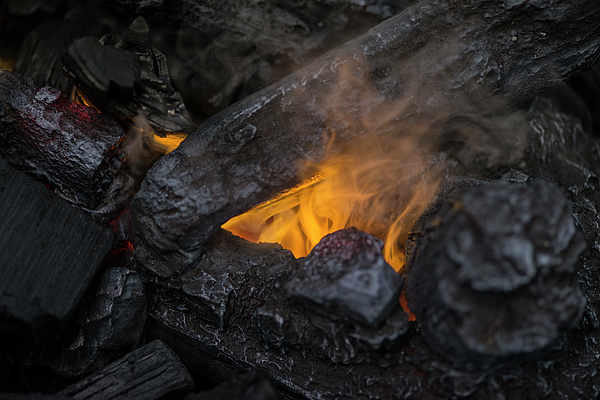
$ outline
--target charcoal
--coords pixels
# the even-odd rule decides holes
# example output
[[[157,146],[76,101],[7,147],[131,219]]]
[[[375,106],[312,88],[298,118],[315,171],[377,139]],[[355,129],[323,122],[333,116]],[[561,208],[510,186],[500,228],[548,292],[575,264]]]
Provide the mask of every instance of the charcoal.
[[[404,284],[403,278],[384,261],[382,252],[383,242],[368,234],[351,227],[325,236],[304,260],[285,287],[289,297],[314,312],[346,317],[361,323],[376,326],[386,320],[399,305],[398,301]]]
[[[238,378],[224,383],[209,391],[198,393],[188,394],[184,400],[219,400],[223,399],[234,400],[277,400],[281,398],[278,392],[274,386],[267,372],[260,370],[251,370]]]
[[[351,1],[309,0],[300,2],[290,1],[271,2],[267,1],[254,2],[222,1],[218,3],[187,1],[167,2],[157,12],[174,20],[180,26],[171,35],[174,39],[165,38],[159,48],[166,52],[172,66],[174,83],[181,91],[188,109],[200,118],[210,116],[236,101],[272,83],[327,51],[363,33],[385,19],[390,17],[417,1],[413,0],[394,1],[388,0]],[[113,0],[127,7],[135,9],[147,2],[141,1]]]
[[[0,160],[0,212],[3,217],[0,221],[0,275],[0,301],[1,329],[30,337],[38,343],[44,343],[56,338],[76,308],[104,258],[114,243],[115,236],[112,230],[94,222],[86,215],[55,195],[42,184],[9,166],[5,161]]]
[[[78,380],[91,373],[97,371],[131,351],[140,341],[146,316],[146,301],[144,287],[140,276],[135,272],[122,267],[112,267],[105,270],[95,281],[86,294],[80,306],[65,328],[57,343],[36,353],[34,366],[44,366],[49,368],[60,377]]]
[[[277,245],[264,243],[254,244],[237,237],[227,231],[219,230],[210,241],[210,248],[196,267],[192,267],[178,278],[159,279],[147,273],[147,285],[149,293],[149,317],[147,325],[147,338],[167,341],[181,357],[187,367],[211,379],[220,381],[231,379],[251,369],[260,368],[267,371],[279,387],[284,387],[287,393],[317,394],[333,374],[341,383],[352,369],[365,370],[372,369],[373,364],[389,365],[394,363],[392,355],[406,340],[409,328],[406,315],[399,306],[385,322],[373,327],[344,318],[331,318],[329,314],[318,314],[287,301],[284,287],[299,266],[290,252]],[[226,302],[226,319],[223,325],[207,319],[194,303],[199,300],[185,286],[193,282],[190,277],[203,282],[203,293],[210,293],[211,287],[220,295],[225,277],[235,285]],[[229,265],[235,265],[238,271],[233,277]],[[219,268],[222,272],[220,276],[215,273]]]
[[[585,245],[574,224],[567,200],[557,187],[543,181],[535,181],[528,186],[505,183],[492,184],[474,187],[460,194],[458,199],[421,228],[416,229],[408,265],[406,293],[409,307],[419,322],[423,336],[431,346],[457,365],[464,368],[484,368],[509,360],[525,361],[539,357],[556,343],[563,333],[575,327],[582,315],[586,301],[577,280],[576,262]]]
[[[579,327],[563,335],[556,346],[539,361],[519,362],[512,360],[485,371],[467,371],[459,369],[425,342],[418,325],[406,321],[406,315],[400,308],[377,329],[338,318],[334,320],[289,303],[282,289],[303,260],[294,263],[288,251],[265,244],[252,244],[219,229],[207,247],[217,247],[222,256],[230,254],[231,259],[263,252],[265,262],[245,270],[242,284],[233,292],[228,305],[228,323],[222,328],[201,317],[190,305],[190,300],[180,287],[183,283],[145,273],[149,302],[146,336],[150,339],[162,339],[174,349],[188,368],[217,382],[225,382],[255,368],[266,370],[283,396],[301,399],[374,399],[381,398],[424,399],[471,398],[475,399],[506,398],[545,398],[551,388],[557,399],[592,398],[597,391],[596,372],[600,366],[596,353],[600,332],[596,327],[598,288],[598,252],[591,249],[586,263],[580,267],[590,305]],[[589,210],[581,217],[590,227],[600,218]],[[471,180],[457,180],[455,189],[487,182]],[[279,253],[279,262],[273,255]],[[210,262],[205,254],[204,263]]]
[[[157,399],[170,393],[192,389],[194,385],[194,381],[175,353],[163,342],[155,340],[107,366],[102,370],[59,392],[58,394],[83,399],[95,400],[108,399]]]
[[[25,16],[29,16],[36,13],[44,13],[51,14],[55,12],[63,0],[27,0],[23,1],[17,0],[9,0],[7,3],[9,13],[12,15]]]
[[[41,394],[7,394],[9,393],[4,394],[0,393],[0,400],[67,400],[72,399],[69,397],[55,395]]]
[[[507,0],[493,7],[484,1],[446,2],[427,0],[419,3],[277,83],[240,101],[204,123],[174,151],[157,161],[149,172],[132,204],[132,214],[142,250],[136,256],[141,264],[164,265],[156,268],[176,274],[200,257],[210,236],[226,221],[302,181],[305,163],[322,161],[351,143],[368,135],[399,135],[414,123],[426,121],[434,128],[463,109],[484,114],[497,108],[496,101],[481,101],[489,91],[508,103],[519,101],[592,65],[598,46],[600,5],[593,1],[564,2],[557,8],[539,0],[531,0],[515,5]],[[394,117],[380,120],[374,110],[394,109]],[[447,20],[460,20],[461,24],[448,24]],[[442,49],[439,45],[441,37],[447,45]]]
[[[61,54],[73,40],[88,36],[98,39],[108,32],[108,28],[99,22],[79,20],[66,20],[55,17],[46,20],[29,32],[18,51],[13,70],[20,75],[32,78],[37,87],[50,86],[55,87],[67,92],[72,91],[72,86],[62,71]]]
[[[70,45],[62,58],[65,74],[78,90],[81,95],[101,111],[111,114],[120,119],[142,116],[154,128],[160,131],[185,132],[195,127],[187,112],[181,96],[171,85],[165,56],[152,45],[148,26],[143,17],[137,17],[119,41],[112,47],[109,37],[103,37],[101,42],[90,37],[77,40]]]
[[[127,8],[132,9],[137,13],[147,13],[155,11],[160,10],[163,4],[163,0],[108,0],[108,2]]]
[[[124,156],[125,133],[113,118],[107,115],[97,113],[94,109],[72,103],[65,93],[51,87],[35,88],[31,80],[25,79],[14,73],[0,70],[0,105],[3,111],[0,120],[0,152],[7,161],[55,187],[60,194],[79,205],[93,209],[104,199],[106,192],[120,167]]]

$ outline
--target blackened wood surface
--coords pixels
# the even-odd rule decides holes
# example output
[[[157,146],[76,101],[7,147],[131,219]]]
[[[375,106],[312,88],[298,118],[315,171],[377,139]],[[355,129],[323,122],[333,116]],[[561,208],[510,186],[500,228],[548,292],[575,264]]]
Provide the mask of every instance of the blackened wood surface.
[[[119,360],[109,365],[97,373],[63,390],[59,394],[85,400],[104,400],[129,399],[133,400],[140,399],[152,400],[173,392],[186,390],[194,388],[194,382],[187,370],[173,351],[164,342],[156,340],[136,350]]]
[[[164,277],[178,272],[202,253],[204,244],[217,228],[232,217],[298,183],[304,162],[325,159],[359,137],[369,134],[395,134],[409,123],[409,118],[440,122],[463,111],[487,113],[498,105],[484,97],[490,92],[507,102],[515,102],[592,65],[596,58],[600,39],[600,2],[588,0],[548,2],[541,0],[516,1],[453,1],[426,0],[419,3],[277,83],[235,104],[207,121],[173,152],[159,160],[149,172],[132,205],[135,228],[142,241],[136,255],[139,261]],[[384,109],[392,118],[383,118],[375,112]]]
[[[0,153],[10,163],[35,175],[40,179],[48,182],[55,186],[61,194],[80,205],[94,209],[104,198],[105,193],[121,165],[124,155],[125,133],[115,120],[108,115],[100,114],[92,108],[75,104],[69,100],[64,92],[50,87],[36,88],[31,81],[9,71],[0,70],[0,144]]]
[[[0,159],[0,312],[2,329],[29,336],[39,342],[45,342],[55,338],[66,323],[69,317],[75,309],[99,267],[101,262],[112,246],[116,236],[112,230],[94,222],[85,214],[54,194],[41,183],[16,170]]]

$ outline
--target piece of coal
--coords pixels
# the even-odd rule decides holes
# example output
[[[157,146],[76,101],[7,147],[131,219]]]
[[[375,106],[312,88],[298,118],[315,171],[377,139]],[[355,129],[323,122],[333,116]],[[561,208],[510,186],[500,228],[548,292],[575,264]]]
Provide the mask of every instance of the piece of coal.
[[[318,243],[300,265],[285,287],[289,297],[315,313],[329,314],[332,318],[345,317],[360,323],[376,326],[383,322],[399,305],[399,298],[405,281],[382,257],[383,242],[369,234],[360,231],[354,228],[347,228],[327,235]]]
[[[244,374],[240,377],[224,383],[213,389],[205,392],[188,394],[184,400],[220,400],[224,399],[231,400],[277,400],[281,398],[271,379],[266,371],[258,369],[254,369]]]
[[[63,378],[78,380],[91,373],[99,370],[128,353],[140,343],[146,315],[146,300],[144,286],[138,273],[122,267],[110,267],[101,273],[91,285],[78,308],[61,334],[57,343],[38,352],[35,357],[31,357],[34,363],[29,367],[46,366]]]
[[[199,258],[209,237],[227,220],[293,186],[307,176],[300,176],[307,162],[320,162],[358,138],[368,135],[398,135],[414,121],[442,123],[448,116],[465,111],[487,113],[498,107],[495,101],[481,101],[490,91],[509,103],[515,102],[592,65],[596,58],[600,34],[600,4],[594,0],[563,1],[558,9],[541,0],[530,0],[518,3],[503,1],[493,6],[485,1],[444,2],[436,0],[420,2],[297,72],[235,104],[207,121],[174,151],[157,161],[146,177],[131,206],[135,229],[140,238],[138,258],[141,264],[164,263],[160,269],[177,273]],[[389,109],[394,118],[380,118],[375,110]]]
[[[529,186],[506,183],[498,183],[473,187],[460,194],[457,200],[414,233],[415,242],[408,259],[406,295],[410,309],[416,315],[423,336],[434,350],[461,367],[485,368],[500,362],[532,360],[548,351],[564,332],[575,327],[582,315],[586,301],[579,285],[575,264],[585,245],[575,226],[567,200],[558,188],[544,181],[535,181]]]
[[[181,96],[171,85],[165,56],[152,45],[148,25],[143,17],[139,17],[134,20],[121,39],[114,46],[109,43],[111,38],[103,37],[101,42],[91,37],[76,40],[63,55],[64,72],[83,97],[101,111],[111,114],[120,119],[126,118],[133,119],[141,115],[154,128],[160,131],[179,132],[187,132],[195,127],[187,112]]]
[[[0,153],[11,164],[30,173],[54,186],[60,194],[79,205],[93,209],[102,201],[117,172],[120,167],[124,156],[125,133],[113,118],[104,114],[100,114],[92,108],[78,105],[70,101],[65,93],[50,87],[36,88],[30,80],[8,71],[0,70],[0,105],[2,112],[0,119]]]
[[[71,386],[59,392],[58,394],[84,400],[146,399],[151,400],[176,392],[192,389],[194,385],[194,381],[185,367],[175,353],[163,342],[159,340],[155,340],[150,343],[132,352],[98,372]]]
[[[88,36],[98,39],[103,35],[109,33],[108,28],[99,22],[78,20],[68,20],[52,17],[46,20],[29,32],[18,51],[14,64],[13,71],[23,76],[32,78],[37,87],[50,86],[69,92],[72,88],[71,84],[62,71],[61,53],[69,46],[73,40]]]
[[[0,160],[0,254],[0,301],[1,329],[33,338],[39,344],[56,338],[76,308],[104,258],[114,243],[115,235],[112,230],[93,221],[85,214],[54,194],[41,183],[8,165],[5,161]]]

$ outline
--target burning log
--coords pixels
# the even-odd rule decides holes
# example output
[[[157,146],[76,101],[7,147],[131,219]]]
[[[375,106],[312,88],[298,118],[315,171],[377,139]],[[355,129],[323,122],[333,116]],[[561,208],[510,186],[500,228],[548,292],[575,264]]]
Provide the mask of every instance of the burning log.
[[[159,160],[150,171],[132,204],[132,216],[141,243],[135,254],[140,264],[164,277],[177,274],[201,255],[208,238],[227,220],[270,198],[306,178],[306,165],[324,160],[365,136],[395,137],[406,131],[400,125],[419,128],[415,122],[426,120],[434,124],[458,113],[453,106],[487,113],[497,106],[497,102],[481,101],[489,91],[508,103],[520,100],[591,65],[596,58],[600,34],[600,5],[592,0],[566,1],[551,5],[544,1],[501,2],[492,6],[486,1],[445,2],[429,0],[421,2],[274,85],[243,100],[207,121],[173,152]],[[386,119],[375,112],[385,110]],[[447,21],[462,21],[458,25]]]
[[[535,181],[528,186],[505,183],[477,186],[463,193],[448,207],[414,233],[414,241],[408,263],[406,295],[410,309],[414,312],[421,327],[421,332],[432,348],[460,367],[485,367],[509,360],[527,361],[546,353],[556,342],[563,333],[575,327],[581,318],[586,301],[578,283],[575,263],[584,247],[584,243],[574,224],[567,200],[557,188],[543,181]]]
[[[63,390],[57,394],[84,400],[137,399],[146,399],[153,400],[170,393],[192,389],[194,385],[194,381],[175,353],[165,344],[158,340],[156,340],[136,350],[119,360],[109,365],[97,373]]]
[[[0,229],[2,233],[0,243],[0,329],[33,338],[37,343],[44,343],[56,338],[71,316],[99,268],[102,260],[114,243],[115,237],[111,229],[95,223],[80,211],[55,195],[42,184],[9,166],[6,162],[0,159],[0,216]]]
[[[117,172],[120,167],[124,156],[125,133],[112,117],[97,113],[94,109],[72,103],[64,92],[48,87],[37,89],[32,82],[8,71],[0,70],[0,105],[2,112],[0,119],[0,152],[6,160],[13,165],[30,173],[56,187],[57,191],[70,200],[85,207],[93,209],[102,201]]]
[[[85,99],[99,109],[120,119],[127,118],[132,119],[139,115],[147,119],[148,123],[160,131],[189,131],[195,127],[188,114],[180,94],[173,88],[169,76],[166,57],[152,45],[148,26],[143,17],[138,17],[127,30],[122,39],[115,43],[110,44],[111,36],[104,36],[100,41],[90,37],[76,40],[63,55],[64,72]]]

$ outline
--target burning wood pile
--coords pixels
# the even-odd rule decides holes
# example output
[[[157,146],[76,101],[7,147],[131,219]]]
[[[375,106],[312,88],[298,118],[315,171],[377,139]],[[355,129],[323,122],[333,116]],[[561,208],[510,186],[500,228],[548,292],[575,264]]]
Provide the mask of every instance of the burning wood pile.
[[[598,216],[600,199],[600,4],[594,1],[385,1],[226,2],[113,0],[102,6],[64,1],[36,0],[29,2],[8,1],[2,10],[3,30],[16,38],[0,40],[0,227],[0,393],[0,398],[25,398],[14,393],[39,393],[36,398],[114,399],[118,398],[253,399],[417,399],[594,398],[598,395],[600,270]]]

